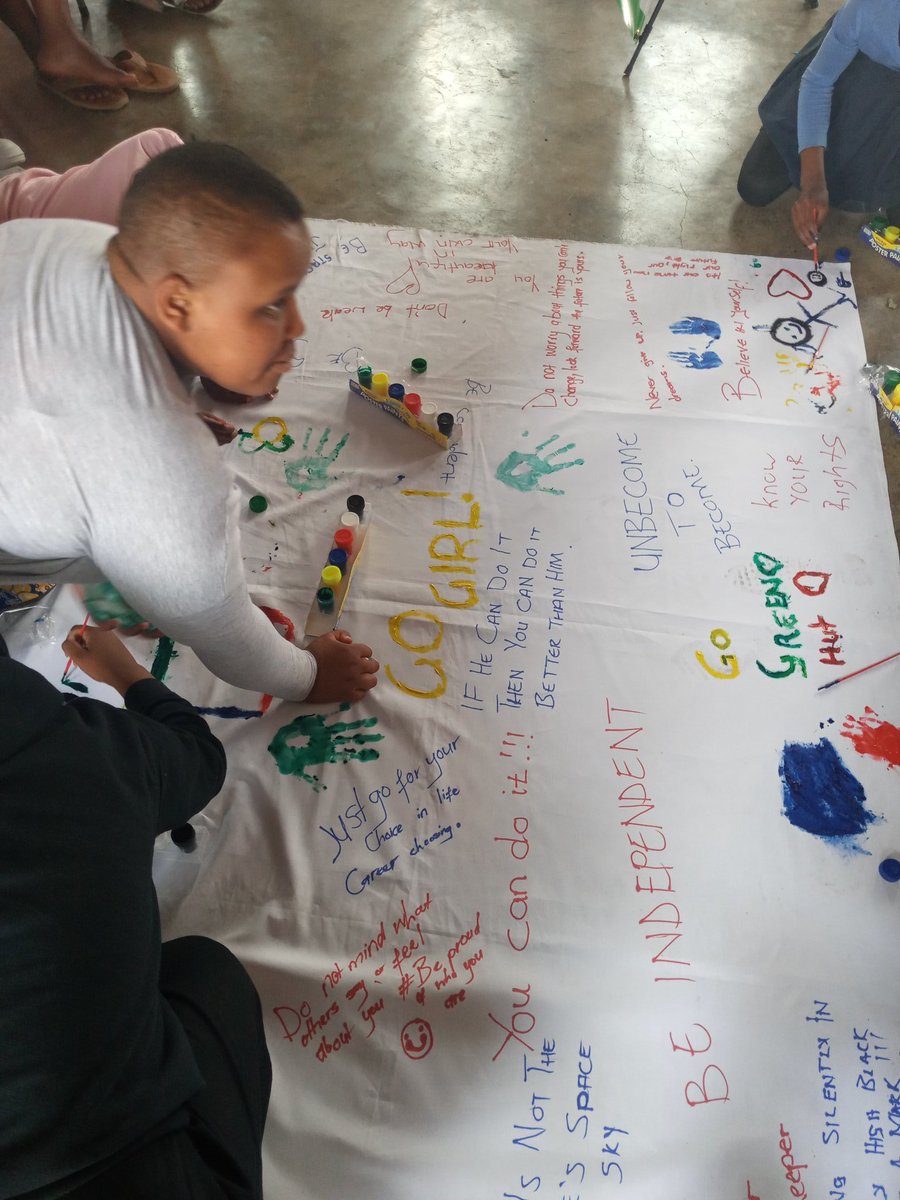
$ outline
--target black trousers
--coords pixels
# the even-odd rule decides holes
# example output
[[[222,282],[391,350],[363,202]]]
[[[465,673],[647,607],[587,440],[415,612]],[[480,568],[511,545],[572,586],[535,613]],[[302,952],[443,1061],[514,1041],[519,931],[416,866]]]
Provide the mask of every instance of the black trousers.
[[[786,191],[791,185],[788,167],[778,150],[764,129],[760,129],[759,133],[747,154],[742,165],[737,184],[738,193],[746,203],[756,207],[766,206]]]
[[[226,947],[206,937],[188,936],[162,944],[160,988],[185,1030],[206,1086],[186,1104],[187,1127],[164,1134],[121,1159],[105,1173],[69,1194],[66,1200],[259,1200],[262,1196],[261,1144],[271,1088],[271,1070],[258,995],[244,967]]]

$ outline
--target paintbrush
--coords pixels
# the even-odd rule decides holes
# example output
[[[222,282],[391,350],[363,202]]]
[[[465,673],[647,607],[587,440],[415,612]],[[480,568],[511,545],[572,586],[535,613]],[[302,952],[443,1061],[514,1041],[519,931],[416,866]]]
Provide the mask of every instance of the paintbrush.
[[[819,691],[827,689],[890,661],[900,657],[900,652],[896,652],[867,666],[847,674],[817,688]]]
[[[90,618],[90,613],[88,612],[77,635],[76,638],[80,640],[83,636]],[[73,660],[70,656],[67,660],[65,668],[63,673],[62,680],[65,681],[73,665]]]

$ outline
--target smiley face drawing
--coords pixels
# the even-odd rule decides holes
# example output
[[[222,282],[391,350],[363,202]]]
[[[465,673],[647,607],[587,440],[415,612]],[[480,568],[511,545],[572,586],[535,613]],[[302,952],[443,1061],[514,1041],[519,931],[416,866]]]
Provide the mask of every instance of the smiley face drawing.
[[[406,1023],[401,1032],[401,1046],[407,1057],[413,1060],[418,1060],[427,1056],[433,1047],[434,1039],[430,1024],[423,1019],[417,1018]]]

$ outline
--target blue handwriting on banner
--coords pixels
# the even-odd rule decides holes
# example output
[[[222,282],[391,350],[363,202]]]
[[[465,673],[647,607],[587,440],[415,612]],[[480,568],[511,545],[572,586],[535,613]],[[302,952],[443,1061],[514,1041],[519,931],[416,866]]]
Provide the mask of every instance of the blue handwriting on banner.
[[[332,865],[336,864],[347,851],[364,848],[369,854],[388,853],[392,858],[375,867],[351,866],[345,877],[345,887],[349,894],[359,895],[380,875],[393,871],[401,857],[414,857],[450,844],[462,823],[433,818],[447,805],[461,795],[461,789],[445,778],[445,763],[457,753],[461,737],[457,736],[431,750],[419,762],[395,767],[392,780],[376,784],[369,791],[353,786],[352,801],[336,814],[336,819],[329,825],[322,824],[318,828],[328,841]]]

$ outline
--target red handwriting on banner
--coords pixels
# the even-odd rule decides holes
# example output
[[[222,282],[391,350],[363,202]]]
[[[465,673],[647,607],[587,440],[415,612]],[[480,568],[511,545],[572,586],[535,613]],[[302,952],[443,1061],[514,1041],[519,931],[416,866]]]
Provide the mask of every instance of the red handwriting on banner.
[[[727,402],[762,398],[762,390],[752,374],[748,337],[749,315],[745,307],[744,292],[751,289],[748,284],[732,279],[729,283],[728,291],[731,307],[730,313],[735,339],[734,365],[738,373],[737,383],[727,382],[721,385],[721,394]]]
[[[792,271],[786,268],[782,268],[772,276],[767,285],[768,294],[775,299],[785,296],[790,296],[801,301],[809,299],[812,295],[812,290],[809,285]]]
[[[508,905],[509,922],[506,932],[507,944],[519,954],[528,947],[531,937],[529,909],[528,876],[520,865],[527,861],[531,848],[528,817],[516,814],[511,820],[512,830],[494,837],[495,845],[506,845],[517,867],[517,873],[508,882],[508,892],[511,898]],[[502,795],[512,797],[517,808],[523,805],[528,794],[528,769],[531,762],[532,737],[516,732],[507,732],[501,744],[500,757],[513,762],[505,781],[508,786],[502,789]]]
[[[651,957],[651,964],[664,972],[653,976],[654,982],[697,982],[686,972],[693,967],[690,960],[673,958],[671,954],[686,952],[679,945],[683,920],[679,906],[673,898],[677,895],[674,868],[669,861],[668,842],[662,822],[650,818],[657,817],[658,800],[653,799],[646,766],[640,755],[644,724],[635,719],[644,715],[641,711],[614,705],[606,698],[604,730],[607,738],[619,809],[631,814],[618,822],[625,832],[629,848],[629,864],[634,876],[634,892],[654,897],[653,907],[638,920],[638,925],[652,930],[642,935],[656,951]],[[704,1059],[704,1067],[699,1079],[691,1079],[684,1086],[684,1100],[691,1109],[730,1099],[728,1082],[722,1068]],[[696,1023],[678,1038],[669,1032],[670,1049],[674,1053],[686,1053],[692,1058],[710,1053],[714,1039],[704,1025]],[[670,973],[669,967],[682,969]],[[667,898],[656,901],[657,894]]]
[[[689,257],[669,254],[659,261],[648,263],[648,272],[636,272],[640,273],[651,273],[656,277],[671,277],[690,278],[702,276],[707,279],[718,281],[721,277],[721,268],[719,260],[714,256],[693,255]]]
[[[506,932],[508,946],[517,954],[525,952],[530,944],[532,930],[529,911],[528,878],[526,864],[532,850],[529,820],[520,810],[527,802],[529,786],[529,768],[532,762],[533,736],[516,731],[507,731],[501,741],[498,754],[507,772],[501,790],[502,802],[514,812],[494,838],[495,846],[506,848],[514,865],[515,874],[509,879],[508,892],[511,898],[508,907],[509,919]],[[491,1010],[487,1018],[506,1035],[491,1059],[495,1063],[511,1041],[533,1052],[534,1046],[528,1040],[536,1029],[537,1019],[531,1009],[531,983],[512,987],[513,998],[510,1013],[498,1016]]]
[[[842,439],[836,435],[830,437],[823,432],[821,439],[824,448],[819,451],[820,456],[827,460],[827,464],[822,466],[822,473],[830,482],[838,499],[827,499],[822,502],[822,508],[845,511],[849,508],[851,493],[857,492],[857,486],[849,477],[848,451]]]
[[[585,250],[572,251],[567,243],[557,246],[556,272],[547,291],[548,303],[543,316],[547,324],[542,372],[545,387],[522,406],[523,410],[533,408],[576,407],[580,389],[585,382],[580,370],[584,314],[588,304],[584,288],[585,276],[588,272]]]
[[[375,306],[374,312],[386,319],[392,315],[396,317],[401,317],[405,315],[407,319],[417,319],[430,316],[444,320],[448,318],[449,306],[447,302],[429,303],[420,302],[401,306],[386,304]],[[350,308],[321,309],[320,313],[321,319],[334,323],[336,318],[364,314],[368,311],[364,305]]]

